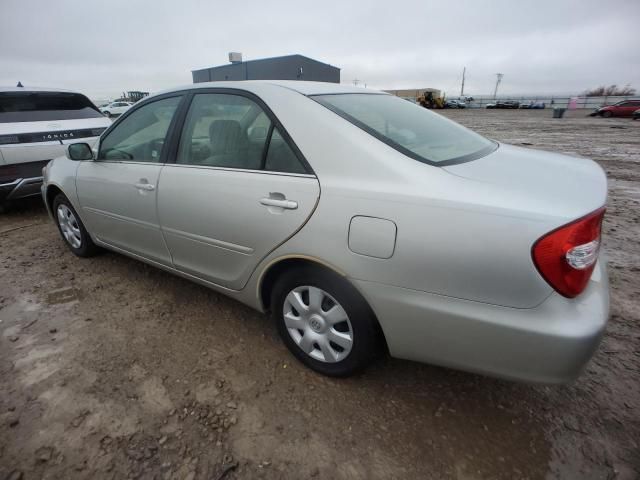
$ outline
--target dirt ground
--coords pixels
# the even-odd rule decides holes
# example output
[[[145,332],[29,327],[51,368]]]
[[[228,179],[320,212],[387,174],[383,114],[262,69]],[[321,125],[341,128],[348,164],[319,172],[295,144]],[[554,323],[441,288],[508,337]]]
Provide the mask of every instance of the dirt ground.
[[[552,120],[550,111],[446,111],[446,115],[490,137],[510,143],[594,158],[605,168],[611,184],[604,238],[611,280],[611,318],[604,341],[583,375],[571,385],[547,387],[513,383],[416,363],[384,359],[357,378],[338,380],[318,376],[297,363],[282,345],[266,317],[209,290],[117,254],[107,253],[91,259],[78,259],[68,251],[38,200],[0,217],[0,479],[220,479],[287,478],[298,479],[391,479],[395,478],[508,479],[524,478],[635,479],[640,475],[640,123],[625,119],[592,119],[577,111],[562,120]]]

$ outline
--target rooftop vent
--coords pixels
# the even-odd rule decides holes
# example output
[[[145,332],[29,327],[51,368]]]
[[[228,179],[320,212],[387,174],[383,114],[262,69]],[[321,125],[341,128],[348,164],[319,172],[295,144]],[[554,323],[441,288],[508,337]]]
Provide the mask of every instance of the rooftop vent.
[[[238,52],[229,52],[228,56],[231,63],[242,63],[242,53]]]

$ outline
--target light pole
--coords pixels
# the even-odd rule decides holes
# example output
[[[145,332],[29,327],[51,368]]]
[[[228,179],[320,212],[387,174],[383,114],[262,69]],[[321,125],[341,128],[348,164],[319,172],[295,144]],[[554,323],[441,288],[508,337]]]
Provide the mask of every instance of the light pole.
[[[497,77],[496,83],[494,91],[493,98],[496,99],[498,88],[499,84],[500,84],[504,74],[500,73],[496,73],[496,77]]]

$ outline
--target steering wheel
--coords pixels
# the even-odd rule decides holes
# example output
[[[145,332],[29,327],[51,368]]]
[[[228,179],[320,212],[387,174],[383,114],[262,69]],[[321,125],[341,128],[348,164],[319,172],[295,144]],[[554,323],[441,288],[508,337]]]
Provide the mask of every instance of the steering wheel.
[[[106,150],[104,154],[104,158],[108,160],[113,160],[126,159],[131,160],[135,157],[129,153],[125,151],[114,148],[109,148],[111,149]]]

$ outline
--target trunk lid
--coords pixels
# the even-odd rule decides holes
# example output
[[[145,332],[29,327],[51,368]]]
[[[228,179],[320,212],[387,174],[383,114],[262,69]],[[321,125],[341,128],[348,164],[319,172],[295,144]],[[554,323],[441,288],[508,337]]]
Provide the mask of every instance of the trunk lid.
[[[0,135],[7,135],[31,133],[62,131],[68,131],[92,128],[106,128],[110,126],[112,122],[105,117],[96,117],[94,118],[66,119],[62,120],[33,121],[25,122],[14,122],[0,123]]]
[[[555,153],[518,147],[501,143],[499,148],[490,154],[474,161],[442,167],[448,173],[488,186],[494,185],[500,189],[502,201],[508,200],[508,204],[502,206],[534,214],[550,215],[570,219],[578,218],[605,205],[607,194],[607,184],[605,174],[601,167],[592,160]]]
[[[65,154],[65,146],[70,143],[83,142],[94,143],[97,136],[111,125],[111,121],[104,117],[45,121],[0,123],[0,164],[11,164],[50,160],[54,158]]]

